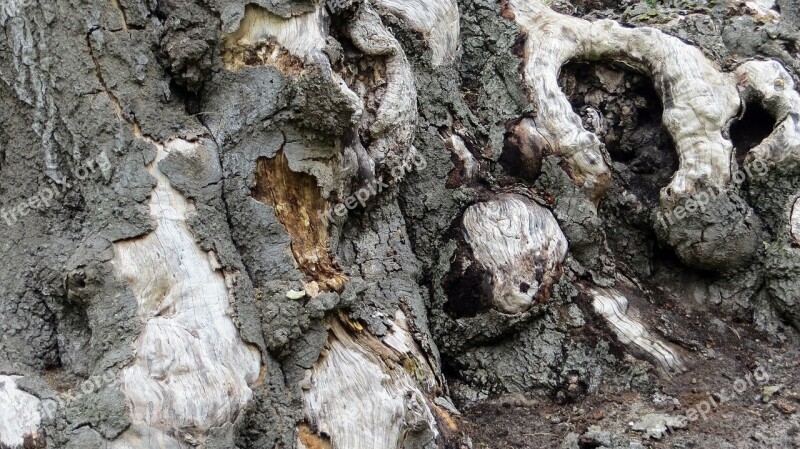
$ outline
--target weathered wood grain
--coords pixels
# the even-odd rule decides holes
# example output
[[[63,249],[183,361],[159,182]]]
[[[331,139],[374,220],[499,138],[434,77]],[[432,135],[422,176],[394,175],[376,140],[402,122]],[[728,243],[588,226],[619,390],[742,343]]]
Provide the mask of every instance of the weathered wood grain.
[[[376,0],[377,7],[399,17],[409,24],[410,28],[422,34],[424,39],[429,43],[432,53],[432,62],[434,66],[438,66],[453,61],[457,53],[459,43],[460,19],[457,2],[453,0]]]
[[[306,420],[316,433],[329,436],[333,447],[350,449],[399,448],[415,433],[423,435],[422,439],[431,442],[438,436],[437,424],[429,395],[436,383],[433,371],[406,328],[403,314],[399,313],[390,333],[382,341],[362,330],[348,329],[338,321],[332,321],[330,329],[330,337],[326,352],[310,373],[304,394]]]
[[[18,388],[16,382],[21,376],[0,375],[0,446],[13,448],[18,447],[33,448],[44,447],[44,435],[40,428],[42,419],[39,409],[40,402],[38,398]]]
[[[514,19],[527,34],[524,50],[525,67],[524,76],[535,117],[522,121],[531,134],[538,134],[552,152],[562,155],[571,167],[573,179],[596,201],[610,182],[610,174],[601,143],[595,135],[585,130],[557,82],[560,67],[572,60],[604,61],[618,63],[650,76],[664,104],[663,123],[673,137],[679,157],[680,166],[667,187],[662,190],[662,200],[694,193],[700,180],[723,188],[731,179],[732,143],[721,134],[738,112],[740,100],[733,77],[723,73],[696,48],[652,28],[626,28],[613,21],[603,20],[592,22],[559,14],[553,11],[543,1],[510,0],[507,5]]]
[[[199,151],[203,143],[174,139],[162,144],[154,143],[159,152],[147,170],[158,181],[149,201],[151,215],[157,228],[145,237],[115,243],[113,264],[119,277],[129,285],[137,300],[139,318],[144,327],[135,344],[135,360],[122,371],[120,385],[130,405],[132,427],[113,443],[115,448],[142,447],[140,442],[155,439],[163,443],[146,447],[182,447],[203,441],[209,429],[233,422],[240,410],[252,396],[251,388],[260,374],[260,353],[243,342],[229,314],[228,282],[213,254],[202,251],[196,242],[186,220],[195,212],[191,203],[173,188],[157,165],[172,151],[189,153]]]
[[[589,290],[594,310],[604,319],[621,343],[634,346],[648,354],[656,361],[665,372],[670,374],[683,372],[685,368],[684,364],[676,350],[666,343],[657,338],[638,320],[628,314],[628,299],[616,290],[599,288],[594,288]]]
[[[489,201],[476,204],[467,209],[463,218],[464,237],[471,248],[476,261],[482,265],[492,276],[488,283],[491,287],[491,302],[497,309],[510,314],[519,313],[529,309],[535,302],[545,300],[549,297],[549,289],[560,274],[560,266],[567,253],[567,240],[550,211],[521,196],[507,195]]]
[[[745,101],[761,104],[764,109],[771,114],[777,123],[772,133],[748,153],[746,162],[752,163],[756,158],[764,162],[781,163],[790,159],[795,160],[800,159],[800,94],[796,91],[794,82],[791,76],[783,66],[777,61],[751,61],[741,65],[736,71],[742,96]]]

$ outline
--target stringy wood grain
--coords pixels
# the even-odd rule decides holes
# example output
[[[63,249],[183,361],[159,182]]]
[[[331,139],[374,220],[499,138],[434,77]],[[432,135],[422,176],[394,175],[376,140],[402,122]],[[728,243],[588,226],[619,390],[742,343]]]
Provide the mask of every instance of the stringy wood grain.
[[[597,201],[610,181],[610,173],[599,139],[585,129],[558,84],[558,72],[567,61],[578,60],[617,62],[651,77],[664,105],[663,123],[673,137],[680,164],[670,183],[662,192],[662,200],[694,193],[700,180],[722,188],[731,180],[732,143],[722,135],[739,110],[740,101],[734,77],[723,73],[697,49],[676,38],[651,28],[625,28],[613,21],[603,20],[592,22],[556,13],[540,0],[509,0],[508,7],[514,19],[527,34],[524,50],[524,79],[529,88],[529,98],[536,117],[523,120],[522,124],[541,137],[554,153],[562,155],[570,166],[573,179],[586,190],[590,197]]]
[[[173,187],[157,166],[172,151],[197,152],[202,144],[175,139],[163,145],[157,143],[158,155],[147,169],[158,182],[149,202],[150,212],[157,228],[145,237],[115,243],[113,264],[119,277],[129,285],[137,300],[139,318],[144,328],[135,343],[135,360],[121,373],[121,388],[129,402],[133,426],[114,442],[114,448],[159,447],[185,447],[189,444],[203,441],[209,429],[232,422],[252,395],[251,388],[260,373],[260,356],[257,350],[242,341],[229,313],[230,304],[226,282],[213,255],[200,250],[186,221],[195,212],[191,204]],[[152,439],[160,443],[146,443]]]
[[[628,314],[628,299],[618,292],[610,289],[595,288],[589,290],[594,310],[604,319],[621,343],[634,346],[648,354],[657,362],[666,373],[679,373],[686,370],[679,354],[671,346],[652,335],[645,325]]]
[[[476,261],[491,273],[491,302],[497,309],[510,314],[523,312],[531,307],[537,300],[546,299],[549,289],[560,273],[560,266],[566,255],[568,245],[566,238],[549,210],[522,197],[514,195],[507,195],[493,200],[476,204],[466,210],[463,220],[464,235],[471,248]]]

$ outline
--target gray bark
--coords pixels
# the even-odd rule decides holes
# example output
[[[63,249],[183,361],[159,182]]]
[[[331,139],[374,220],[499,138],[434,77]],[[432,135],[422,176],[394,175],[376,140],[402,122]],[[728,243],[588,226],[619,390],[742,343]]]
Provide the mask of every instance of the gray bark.
[[[799,6],[790,0],[748,2],[471,0],[257,0],[5,0],[0,6],[0,232],[0,255],[8,267],[0,273],[0,448],[288,448],[633,447],[656,435],[676,443],[735,448],[742,439],[762,448],[797,445],[796,363],[800,350],[800,184]],[[730,405],[734,420],[704,425],[682,419],[702,388],[716,392],[756,369],[770,372]],[[773,383],[785,385],[762,421],[752,418],[753,397]],[[671,426],[668,437],[651,429],[663,422]],[[590,406],[607,419],[587,417]]]

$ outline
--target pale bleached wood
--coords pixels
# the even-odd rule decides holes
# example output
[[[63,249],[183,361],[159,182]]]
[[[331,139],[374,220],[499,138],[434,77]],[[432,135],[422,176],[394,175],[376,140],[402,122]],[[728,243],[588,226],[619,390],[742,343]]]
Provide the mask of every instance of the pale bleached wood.
[[[400,44],[384,24],[378,14],[368,3],[363,3],[347,26],[347,31],[354,44],[367,55],[384,57],[386,70],[386,87],[374,121],[369,128],[374,140],[367,150],[376,164],[383,163],[386,158],[391,155],[397,160],[401,160],[412,151],[412,143],[416,133],[418,116],[417,105],[417,93],[412,69]],[[366,87],[361,87],[358,91],[364,91]]]
[[[749,151],[745,160],[745,166],[751,174],[765,175],[768,168],[796,162],[800,159],[800,95],[795,88],[794,80],[783,65],[776,61],[751,61],[741,65],[736,69],[741,95],[747,104],[758,103],[777,121],[772,132],[758,145]],[[800,243],[800,200],[793,200],[787,205],[790,215],[789,226],[790,236],[795,243]]]
[[[192,205],[174,188],[157,166],[170,152],[191,153],[204,150],[202,143],[174,139],[162,144],[152,142],[159,151],[147,170],[158,181],[149,201],[150,213],[156,225],[155,230],[144,237],[115,243],[113,264],[119,277],[129,285],[137,300],[138,316],[144,329],[135,342],[135,359],[121,371],[120,386],[129,403],[133,426],[114,442],[114,448],[151,448],[186,447],[203,441],[210,428],[231,423],[252,395],[251,387],[260,374],[260,355],[257,349],[243,342],[229,313],[230,303],[226,281],[213,254],[202,251],[196,242],[187,223],[189,216],[196,213]]]
[[[473,180],[478,174],[480,170],[480,165],[466,146],[463,140],[460,136],[454,134],[448,138],[445,139],[445,145],[458,159],[461,163],[463,168],[464,178],[461,182],[467,182]]]
[[[745,2],[745,5],[753,15],[762,20],[770,20],[777,23],[781,17],[779,12],[773,9],[776,5],[776,0],[756,0],[754,1],[749,1]],[[732,6],[738,6],[741,2],[729,1]]]
[[[603,20],[592,22],[556,13],[540,0],[509,0],[508,7],[516,21],[527,35],[524,51],[525,66],[524,76],[535,117],[524,121],[557,153],[562,155],[571,167],[573,179],[585,188],[594,199],[598,199],[610,179],[609,170],[599,141],[595,135],[585,130],[558,84],[558,74],[561,67],[570,60],[580,60],[616,62],[651,76],[655,87],[664,102],[663,123],[673,137],[681,165],[669,184],[662,192],[662,199],[694,193],[700,180],[722,188],[731,180],[732,143],[721,134],[739,110],[739,98],[734,78],[723,73],[697,49],[676,38],[651,28],[625,28],[613,21]]]
[[[21,376],[0,375],[0,445],[11,449],[22,448],[27,439],[31,442],[36,441],[42,444],[44,437],[41,430],[41,415],[39,410],[40,400],[31,394],[21,390],[17,386],[16,380],[21,378]]]
[[[475,260],[491,274],[491,303],[500,311],[511,314],[523,312],[531,307],[537,300],[546,299],[550,287],[557,278],[568,247],[566,238],[549,210],[523,197],[515,195],[505,195],[495,199],[470,206],[464,214],[463,221],[464,236],[471,248]]]
[[[612,289],[592,288],[589,292],[594,310],[604,319],[621,343],[634,346],[648,354],[655,360],[666,373],[679,373],[685,371],[685,367],[678,352],[668,344],[653,336],[643,323],[634,318],[628,313],[629,303],[627,298],[617,291]]]
[[[337,321],[331,322],[330,337],[325,353],[311,371],[304,389],[304,399],[306,420],[316,433],[329,436],[333,449],[345,449],[400,448],[410,432],[428,428],[432,440],[438,433],[430,398],[427,394],[436,384],[433,371],[411,336],[402,313],[398,313],[388,335],[381,341],[362,330],[347,329]]]
[[[800,245],[800,197],[793,203],[791,218],[790,223],[790,232],[795,244]]]
[[[756,158],[764,162],[780,163],[790,159],[795,160],[800,159],[800,95],[795,89],[795,84],[790,74],[778,61],[751,61],[741,65],[736,71],[742,96],[746,101],[760,103],[776,120],[776,126],[770,135],[748,153],[747,160],[752,163]]]
[[[295,56],[300,57],[322,55],[321,51],[325,46],[328,33],[328,18],[324,6],[318,5],[315,11],[287,18],[282,17],[272,14],[265,9],[251,4],[246,7],[244,16],[240,23],[237,31],[226,37],[226,45],[250,45],[263,41],[273,40]]]
[[[431,47],[433,65],[437,66],[453,61],[457,53],[459,43],[460,19],[457,2],[453,0],[376,0],[377,7],[381,10],[396,15],[405,21],[410,28],[422,34]]]

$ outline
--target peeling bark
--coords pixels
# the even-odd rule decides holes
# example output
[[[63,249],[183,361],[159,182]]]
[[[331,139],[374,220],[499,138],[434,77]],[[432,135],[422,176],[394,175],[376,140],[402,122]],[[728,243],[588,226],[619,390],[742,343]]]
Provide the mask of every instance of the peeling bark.
[[[763,339],[780,341],[788,361],[800,322],[800,199],[800,95],[795,88],[797,33],[786,27],[794,12],[782,2],[725,3],[687,8],[668,2],[433,0],[261,0],[247,5],[229,0],[9,1],[0,5],[0,214],[7,227],[0,250],[8,264],[0,280],[0,447],[234,448],[389,449],[473,447],[471,411],[510,396],[541,417],[582,410],[588,397],[631,395],[636,410],[652,406],[651,392],[668,392],[685,404],[697,398],[675,386],[720,361],[749,370],[756,364],[741,348]],[[587,434],[541,439],[551,431],[528,434],[536,447],[629,447],[627,421],[617,442]],[[64,404],[56,400],[102,371],[119,380]],[[752,131],[747,112],[759,107],[775,122],[774,129]],[[601,65],[599,82],[567,64]],[[747,134],[740,149],[731,130],[734,122]],[[109,166],[86,168],[99,154],[108,156]],[[744,322],[767,334],[738,335]],[[609,424],[628,415],[615,409],[606,416]],[[655,90],[638,91],[648,76]]]

